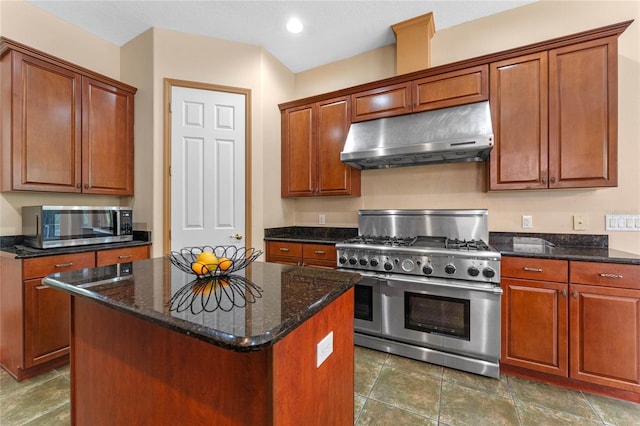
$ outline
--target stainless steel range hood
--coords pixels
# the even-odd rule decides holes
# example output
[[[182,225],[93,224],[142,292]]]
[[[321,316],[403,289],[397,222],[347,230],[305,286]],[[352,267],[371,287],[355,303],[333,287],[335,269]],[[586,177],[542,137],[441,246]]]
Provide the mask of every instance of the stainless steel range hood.
[[[437,163],[483,161],[487,159],[494,143],[489,105],[488,101],[405,115],[355,123],[351,125],[344,148],[341,154],[341,161],[360,169],[383,168]]]

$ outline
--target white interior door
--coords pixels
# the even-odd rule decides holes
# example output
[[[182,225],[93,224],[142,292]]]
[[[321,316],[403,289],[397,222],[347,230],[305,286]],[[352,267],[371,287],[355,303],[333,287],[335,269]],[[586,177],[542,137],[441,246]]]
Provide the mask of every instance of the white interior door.
[[[183,247],[228,245],[245,246],[245,222],[245,95],[241,94],[172,86],[171,98],[171,250],[178,250]]]

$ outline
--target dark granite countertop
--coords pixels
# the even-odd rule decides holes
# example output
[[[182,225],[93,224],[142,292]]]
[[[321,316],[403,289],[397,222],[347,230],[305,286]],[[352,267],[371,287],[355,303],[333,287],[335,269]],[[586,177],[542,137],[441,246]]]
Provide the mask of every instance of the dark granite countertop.
[[[360,274],[324,269],[275,264],[256,261],[247,267],[225,278],[199,280],[172,265],[168,256],[133,262],[124,272],[115,265],[51,274],[42,281],[46,284],[79,297],[84,297],[125,313],[230,350],[241,352],[262,350],[274,344],[347,291],[360,279]]]
[[[608,235],[570,234],[515,233],[497,232],[490,232],[489,244],[504,256],[509,256],[583,261],[628,264],[640,264],[640,255],[610,248],[608,248]],[[536,238],[546,241],[552,244],[520,244],[513,238]]]
[[[292,227],[269,228],[265,229],[264,241],[284,241],[310,243],[329,244],[334,244],[354,237],[358,235],[358,228],[322,227],[290,226]]]
[[[43,249],[39,249],[22,245],[22,236],[0,237],[0,251],[15,254],[17,258],[32,258],[56,255],[80,253],[91,251],[105,250],[138,246],[151,245],[150,237],[150,233],[146,231],[134,231],[134,238],[132,241],[101,244],[84,245],[67,247]]]

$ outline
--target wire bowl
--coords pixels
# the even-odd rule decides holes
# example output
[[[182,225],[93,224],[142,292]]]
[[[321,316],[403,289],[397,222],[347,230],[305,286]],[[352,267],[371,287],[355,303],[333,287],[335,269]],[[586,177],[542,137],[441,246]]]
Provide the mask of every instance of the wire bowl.
[[[201,278],[214,277],[227,275],[245,268],[259,257],[264,252],[252,248],[248,248],[232,246],[202,246],[198,247],[189,247],[176,251],[170,253],[170,262],[184,272],[197,276]],[[217,257],[218,263],[204,263],[197,260],[200,255],[206,252],[212,253]]]

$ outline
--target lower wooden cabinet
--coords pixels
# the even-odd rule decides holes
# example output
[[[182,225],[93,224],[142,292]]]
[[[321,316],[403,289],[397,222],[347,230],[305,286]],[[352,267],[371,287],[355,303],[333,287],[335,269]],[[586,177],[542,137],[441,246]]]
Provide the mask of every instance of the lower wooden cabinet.
[[[617,390],[635,392],[640,401],[640,265],[633,265],[510,257],[502,257],[502,287],[504,291],[502,303],[502,366],[526,369],[532,376],[541,373],[568,379],[568,385],[594,384]]]
[[[267,251],[266,261],[270,262],[294,265],[303,266],[310,266],[335,269],[337,265],[337,256],[334,244],[322,244],[293,242],[275,241],[266,241],[266,253]]]
[[[0,287],[0,365],[19,381],[52,369],[68,362],[70,337],[69,332],[70,297],[66,294],[42,284],[42,278],[53,273],[133,261],[148,258],[150,245],[124,248],[21,259],[16,259],[14,254],[0,253],[0,261],[3,275]]]

